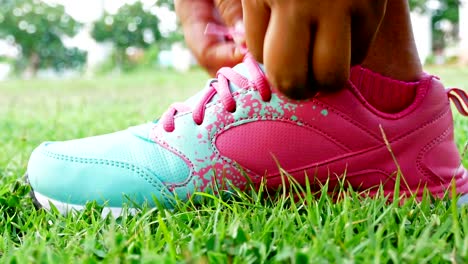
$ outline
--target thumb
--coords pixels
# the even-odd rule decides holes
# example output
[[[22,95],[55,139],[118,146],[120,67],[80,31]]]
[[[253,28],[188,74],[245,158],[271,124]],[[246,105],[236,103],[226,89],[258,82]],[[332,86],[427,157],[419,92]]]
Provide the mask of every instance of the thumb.
[[[237,26],[235,25],[242,21],[243,13],[241,0],[214,0],[215,4],[223,20],[227,26],[232,27]]]

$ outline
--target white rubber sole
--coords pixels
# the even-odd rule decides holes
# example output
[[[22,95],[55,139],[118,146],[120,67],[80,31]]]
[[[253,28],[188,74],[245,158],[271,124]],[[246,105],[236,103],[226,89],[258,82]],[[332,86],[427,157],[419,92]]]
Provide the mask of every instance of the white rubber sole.
[[[34,196],[37,202],[42,207],[47,210],[51,210],[51,203],[61,214],[66,215],[75,212],[83,211],[85,208],[84,206],[65,203],[61,202],[45,196],[39,193],[34,191]],[[132,208],[125,209],[117,207],[104,207],[101,214],[101,217],[106,218],[110,213],[112,217],[116,218],[126,213],[130,215],[135,215],[138,211],[138,209]]]
[[[65,203],[61,202],[45,196],[39,193],[34,191],[33,193],[37,203],[39,203],[41,207],[47,210],[51,210],[51,204],[55,205],[54,206],[61,214],[66,215],[70,213],[82,211],[86,208],[84,206]],[[117,218],[125,213],[125,212],[130,215],[135,215],[139,210],[134,208],[129,208],[125,210],[123,208],[115,207],[104,207],[101,214],[101,218],[106,218],[110,213],[112,217]],[[468,193],[459,198],[457,205],[460,206],[468,206]]]

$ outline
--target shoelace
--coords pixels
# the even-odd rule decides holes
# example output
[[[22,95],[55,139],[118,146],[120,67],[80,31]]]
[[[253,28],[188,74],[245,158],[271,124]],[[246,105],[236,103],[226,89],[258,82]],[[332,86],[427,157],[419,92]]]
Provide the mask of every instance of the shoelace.
[[[467,93],[463,90],[456,88],[449,88],[451,89],[447,89],[447,93],[448,97],[454,104],[458,110],[460,114],[461,114],[468,117],[468,97]]]
[[[197,125],[202,125],[205,115],[206,106],[217,93],[221,102],[226,110],[232,113],[236,111],[236,102],[230,88],[230,83],[234,84],[241,89],[245,89],[251,87],[259,92],[263,101],[270,101],[271,97],[271,90],[265,75],[251,54],[247,52],[246,48],[243,49],[245,53],[244,64],[252,77],[250,80],[228,67],[221,68],[217,73],[217,78],[210,82],[208,91],[203,96],[196,106],[193,109],[185,103],[174,103],[162,117],[160,121],[165,131],[172,132],[175,130],[175,117],[178,113],[182,113],[192,111],[192,118]],[[237,30],[209,24],[207,27],[206,34],[213,34],[228,37],[232,37],[238,34],[244,34]]]
[[[209,23],[206,28],[205,31],[205,35],[214,35],[224,37],[229,40],[235,41],[237,37],[238,38],[244,38],[245,36],[245,32],[243,29],[235,28],[231,27],[231,28],[214,24],[213,23]],[[247,45],[243,44],[236,43],[241,52],[245,54],[248,53]]]

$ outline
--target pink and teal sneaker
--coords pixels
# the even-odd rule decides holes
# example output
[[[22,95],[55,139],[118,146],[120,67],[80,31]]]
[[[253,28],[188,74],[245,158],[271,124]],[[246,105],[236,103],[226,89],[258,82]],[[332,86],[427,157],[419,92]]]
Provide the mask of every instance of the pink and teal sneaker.
[[[155,206],[155,200],[170,208],[175,198],[186,200],[195,192],[209,192],[217,181],[224,181],[220,186],[244,188],[247,184],[246,173],[255,185],[265,179],[269,189],[277,188],[282,182],[278,164],[302,185],[307,179],[318,186],[328,181],[332,189],[344,177],[355,190],[368,190],[372,196],[381,184],[385,194],[392,196],[395,183],[397,167],[392,152],[399,165],[404,179],[401,194],[408,196],[414,194],[420,199],[425,187],[435,196],[442,197],[454,180],[458,193],[468,194],[468,172],[461,164],[460,154],[454,142],[452,113],[449,103],[450,97],[462,113],[466,114],[467,94],[459,89],[446,90],[436,77],[428,75],[418,82],[409,84],[395,81],[361,68],[353,69],[350,83],[338,93],[319,95],[308,101],[292,101],[270,87],[261,67],[248,54],[244,62],[232,69],[224,68],[220,70],[216,80],[211,80],[203,91],[183,103],[174,104],[158,122],[146,124],[112,134],[63,142],[46,142],[33,151],[28,167],[28,177],[36,200],[43,207],[50,208],[50,202],[63,213],[73,209],[81,209],[89,201],[96,201],[106,206],[115,214],[119,214],[128,201]],[[382,85],[416,85],[416,96],[410,106],[400,112],[391,114],[379,111],[366,101],[360,91],[359,79]],[[388,150],[382,130],[393,152]]]

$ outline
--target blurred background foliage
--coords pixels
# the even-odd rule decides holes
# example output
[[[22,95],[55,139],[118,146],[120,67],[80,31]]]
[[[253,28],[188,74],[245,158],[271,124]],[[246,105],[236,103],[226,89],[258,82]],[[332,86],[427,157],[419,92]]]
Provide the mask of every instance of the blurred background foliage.
[[[431,12],[432,16],[433,40],[433,49],[438,50],[442,49],[451,41],[455,38],[457,38],[459,22],[459,6],[462,4],[460,0],[409,0],[411,9],[417,12],[424,13]]]
[[[86,63],[87,56],[86,52],[74,47],[67,47],[63,41],[65,37],[73,37],[85,26],[66,13],[63,5],[47,3],[40,0],[0,0],[0,39],[18,48],[19,54],[15,59],[0,56],[0,62],[7,62],[13,64],[15,73],[20,74],[26,72],[33,76],[41,69],[53,69],[58,72],[69,69],[81,70]],[[131,4],[125,4],[115,13],[104,12],[100,19],[92,23],[91,35],[98,43],[110,43],[113,48],[112,54],[101,68],[109,71],[115,68],[119,70],[127,71],[140,66],[147,66],[155,64],[161,47],[170,48],[171,44],[183,40],[182,34],[175,32],[162,36],[159,27],[159,18],[150,12],[151,6],[144,6],[139,0]],[[159,0],[153,5],[164,6],[173,11],[175,6],[172,0]]]
[[[162,37],[158,27],[159,23],[159,18],[143,8],[143,5],[140,1],[132,5],[125,5],[119,9],[118,13],[114,14],[104,13],[101,19],[95,22],[91,34],[94,39],[99,42],[111,42],[114,46],[114,50],[112,58],[116,66],[124,70],[131,70],[139,60],[136,51],[140,48],[143,52],[161,41]]]
[[[46,3],[41,0],[0,0],[0,39],[16,47],[19,54],[13,59],[9,57],[0,57],[0,62],[13,64],[16,74],[22,74],[26,72],[33,76],[41,69],[53,69],[58,72],[70,69],[80,71],[84,69],[87,61],[87,53],[75,47],[69,47],[64,43],[64,39],[73,37],[86,27],[90,27],[90,35],[95,41],[112,45],[112,53],[100,69],[104,71],[118,70],[127,71],[141,67],[150,67],[157,63],[160,51],[170,49],[173,43],[182,42],[183,38],[179,29],[163,34],[160,30],[161,20],[151,11],[153,7],[164,7],[171,11],[175,10],[173,0],[162,0],[154,1],[153,6],[145,5],[138,1],[123,5],[114,13],[104,12],[100,18],[88,25],[79,22],[66,13],[63,5]],[[443,49],[458,38],[459,0],[409,0],[412,10],[421,13],[432,13],[433,41],[433,51]]]
[[[46,4],[38,0],[0,0],[0,38],[7,39],[8,42],[13,43],[20,49],[20,55],[14,64],[16,73],[26,70],[30,71],[34,76],[39,68],[52,68],[58,71],[67,68],[79,68],[86,62],[86,53],[75,48],[68,48],[63,45],[62,36],[72,36],[76,34],[82,25],[65,13],[63,6]]]

